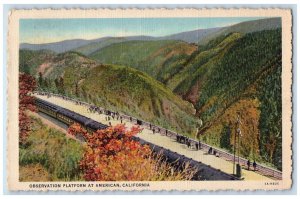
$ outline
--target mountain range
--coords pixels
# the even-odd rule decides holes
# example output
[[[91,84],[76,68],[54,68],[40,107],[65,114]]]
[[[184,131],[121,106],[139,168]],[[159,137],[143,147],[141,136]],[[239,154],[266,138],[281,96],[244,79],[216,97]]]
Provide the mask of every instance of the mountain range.
[[[162,37],[140,36],[116,37],[106,37],[90,40],[77,39],[71,40],[67,40],[58,42],[41,44],[37,44],[21,43],[20,45],[20,49],[39,50],[50,50],[55,52],[60,53],[73,50],[73,51],[77,51],[82,53],[86,55],[90,54],[106,46],[116,43],[120,43],[126,41],[144,41],[167,40],[179,40],[184,41],[190,43],[196,43],[202,39],[202,38],[207,36],[221,29],[222,28],[212,28],[210,29],[203,29],[185,32],[170,35]]]
[[[73,50],[79,52],[83,54],[88,55],[104,47],[114,43],[118,43],[126,41],[134,41],[167,40],[180,40],[189,43],[196,43],[205,44],[211,39],[222,34],[227,34],[231,32],[235,32],[248,33],[263,30],[275,29],[281,26],[281,22],[280,18],[273,18],[269,19],[264,19],[245,22],[226,27],[219,27],[206,29],[202,29],[184,32],[165,36],[161,37],[141,36],[115,37],[106,37],[90,40],[79,39],[67,40],[58,42],[41,44],[20,43],[20,49],[39,50],[50,50],[55,52],[60,53]]]

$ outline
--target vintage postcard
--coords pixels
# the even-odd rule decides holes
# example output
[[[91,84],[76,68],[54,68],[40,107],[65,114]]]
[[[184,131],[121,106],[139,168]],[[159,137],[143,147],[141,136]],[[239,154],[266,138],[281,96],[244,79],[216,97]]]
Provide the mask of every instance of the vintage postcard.
[[[290,190],[292,183],[292,90],[292,14],[290,9],[162,9],[71,9],[11,10],[9,17],[8,44],[8,79],[7,170],[9,191],[44,191],[55,190],[76,191],[101,191],[108,190],[135,191],[148,190],[152,191],[223,190]]]

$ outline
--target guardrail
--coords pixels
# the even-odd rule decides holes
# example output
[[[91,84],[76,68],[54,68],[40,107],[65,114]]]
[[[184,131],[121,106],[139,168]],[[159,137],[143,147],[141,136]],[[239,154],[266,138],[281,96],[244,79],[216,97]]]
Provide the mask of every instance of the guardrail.
[[[128,121],[137,123],[138,121],[142,123],[142,127],[143,126],[152,130],[154,130],[154,133],[158,133],[164,136],[168,136],[172,139],[176,139],[177,136],[182,136],[182,135],[170,130],[166,129],[134,117],[126,115],[127,114],[119,114],[122,118]],[[111,111],[101,107],[74,99],[63,95],[45,92],[33,92],[39,95],[49,96],[47,97],[53,96],[61,98],[66,100],[71,101],[77,104],[86,106],[88,108],[93,107],[98,108],[97,110],[105,112],[110,112],[111,114],[115,114],[116,112]],[[256,172],[260,173],[260,174],[280,180],[282,179],[282,172],[272,168],[259,164],[257,164],[256,168]],[[212,149],[219,158],[222,158],[233,162],[234,158],[234,155],[230,153],[215,147],[209,145],[205,143],[201,142],[201,146],[202,150],[207,150]],[[247,167],[247,160],[241,157],[236,156],[234,161],[238,162],[239,160],[240,165],[244,167]],[[200,142],[194,139],[188,138],[188,141],[189,139],[191,145],[196,145],[194,144],[198,143]]]

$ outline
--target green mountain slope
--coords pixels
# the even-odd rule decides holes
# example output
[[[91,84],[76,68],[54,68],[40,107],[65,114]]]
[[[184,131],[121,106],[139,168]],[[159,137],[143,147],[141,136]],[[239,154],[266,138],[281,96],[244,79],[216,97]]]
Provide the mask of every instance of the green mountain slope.
[[[169,78],[180,70],[184,62],[186,62],[189,57],[197,48],[197,46],[180,41],[165,40],[167,41],[132,41],[113,44],[102,49],[92,54],[90,57],[102,63],[116,64],[121,65],[129,66],[137,69],[146,73],[162,82],[166,81]]]
[[[40,68],[41,64],[45,63],[49,60],[52,60],[55,55],[55,53],[51,51],[46,50],[36,51],[28,50],[24,49],[19,51],[19,68],[20,72],[24,72],[32,75],[36,75],[39,71],[41,71],[45,70],[45,67],[41,66]]]
[[[111,110],[122,112],[153,123],[191,136],[195,136],[195,127],[198,120],[194,117],[195,111],[193,106],[176,95],[164,85],[146,74],[135,69],[129,67],[114,65],[102,65],[76,52],[69,52],[67,53],[59,54],[52,59],[52,61],[48,61],[48,70],[43,73],[41,78],[38,79],[40,89],[53,92],[57,92],[101,106]]]
[[[214,40],[205,46],[199,47],[197,51],[194,52],[192,59],[189,59],[189,62],[186,62],[185,65],[180,72],[177,73],[165,83],[172,90],[185,98],[195,104],[199,96],[195,91],[199,91],[201,89],[201,85],[206,81],[207,74],[210,74],[212,70],[223,56],[227,49],[231,48],[238,39],[241,38],[241,34],[237,33],[234,33],[227,36],[218,38]]]
[[[78,52],[85,55],[89,55],[105,47],[115,43],[119,43],[127,40],[125,39],[127,38],[121,38],[123,37],[117,38],[118,37],[114,38],[113,37],[111,38],[107,38],[98,42],[94,42],[83,46],[81,46],[72,50],[73,51]]]

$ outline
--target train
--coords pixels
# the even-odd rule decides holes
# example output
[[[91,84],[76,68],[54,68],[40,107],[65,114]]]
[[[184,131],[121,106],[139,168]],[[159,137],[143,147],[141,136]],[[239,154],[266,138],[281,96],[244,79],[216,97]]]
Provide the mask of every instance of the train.
[[[106,129],[108,126],[104,124],[95,121],[87,117],[78,114],[74,112],[64,108],[58,106],[44,100],[43,100],[36,98],[35,101],[36,106],[40,112],[42,112],[66,124],[69,126],[74,123],[78,123],[89,132],[93,132],[99,129]]]
[[[137,137],[133,137],[133,139],[139,142],[144,145],[144,144],[149,145],[153,152],[158,154],[162,154],[165,160],[172,164],[172,163],[176,163],[175,167],[179,168],[188,162],[190,166],[197,168],[198,171],[193,178],[193,180],[241,180],[233,175],[231,175],[223,172],[219,170],[204,164],[196,161],[177,153],[151,143]],[[108,128],[109,126],[98,122],[67,109],[61,107],[41,99],[35,97],[35,104],[39,111],[56,119],[68,125],[69,126],[74,123],[78,123],[90,133],[95,132],[96,130]],[[141,125],[143,121],[137,121],[137,124]]]

